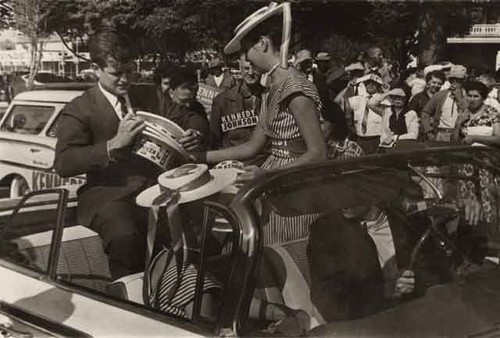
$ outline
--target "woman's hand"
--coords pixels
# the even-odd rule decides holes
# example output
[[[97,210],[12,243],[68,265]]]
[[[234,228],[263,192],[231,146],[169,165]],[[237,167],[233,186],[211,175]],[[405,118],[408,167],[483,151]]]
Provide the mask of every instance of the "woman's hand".
[[[398,298],[402,296],[403,294],[407,294],[413,292],[415,287],[415,275],[413,271],[411,270],[404,270],[400,277],[397,279],[395,287],[393,296]]]
[[[482,208],[481,204],[478,200],[470,198],[466,198],[458,200],[458,206],[463,209],[463,213],[465,220],[469,225],[473,226],[477,225],[482,218]]]
[[[259,167],[255,165],[251,165],[249,166],[245,166],[238,175],[235,183],[236,183],[237,186],[241,186],[245,184],[250,181],[251,181],[262,175],[265,171]]]
[[[187,151],[191,151],[199,147],[201,143],[203,137],[202,133],[194,129],[187,129],[184,133],[182,137],[178,139],[178,143]]]

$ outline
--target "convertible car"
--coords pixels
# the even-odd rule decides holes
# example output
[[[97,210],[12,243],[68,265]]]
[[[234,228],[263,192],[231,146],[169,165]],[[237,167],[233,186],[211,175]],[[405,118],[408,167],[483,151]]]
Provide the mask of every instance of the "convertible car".
[[[0,205],[1,236],[0,265],[0,332],[25,337],[46,335],[61,336],[235,336],[309,335],[330,336],[457,336],[490,337],[500,334],[500,271],[498,267],[498,179],[500,172],[500,151],[489,147],[449,146],[397,151],[385,154],[289,169],[266,175],[242,188],[238,194],[229,200],[213,199],[204,201],[199,248],[199,266],[191,315],[186,319],[144,305],[141,274],[116,281],[111,280],[102,244],[96,233],[75,223],[75,209],[67,206],[68,192],[63,189],[53,189],[30,193],[22,198]],[[265,228],[272,213],[291,220],[303,215],[321,215],[333,211],[373,204],[380,205],[395,205],[403,214],[419,216],[428,222],[406,224],[418,230],[411,256],[412,265],[430,248],[448,258],[452,279],[429,286],[423,294],[362,318],[327,323],[310,298],[311,277],[308,258],[308,237],[279,244],[268,243]],[[463,263],[471,261],[470,252],[461,248],[454,240],[454,225],[463,218],[461,203],[464,191],[484,205],[481,220],[477,226],[488,239],[481,255],[474,257],[474,267],[463,273]],[[283,308],[306,313],[309,320],[305,331],[252,314],[251,305],[254,298],[265,299]],[[207,317],[202,312],[204,275],[208,272],[217,277],[222,285],[215,316]],[[260,284],[264,273],[270,284],[263,290]],[[208,241],[215,238],[218,242],[217,251]]]

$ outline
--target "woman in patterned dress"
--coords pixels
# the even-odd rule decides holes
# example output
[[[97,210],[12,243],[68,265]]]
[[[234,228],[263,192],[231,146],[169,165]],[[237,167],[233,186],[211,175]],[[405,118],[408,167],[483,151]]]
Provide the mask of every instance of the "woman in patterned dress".
[[[494,108],[484,103],[489,91],[485,85],[477,81],[473,81],[465,85],[468,105],[468,109],[460,114],[457,121],[454,136],[456,140],[461,140],[466,143],[500,144],[500,113]],[[483,218],[489,225],[495,222],[495,214],[493,206],[496,202],[496,192],[493,175],[489,172],[483,169],[478,170],[472,164],[466,164],[458,170],[460,174],[468,176],[477,176],[478,184],[470,180],[464,181],[460,181],[459,188],[459,194],[462,199],[477,199],[475,192],[479,186],[479,198],[482,206]]]
[[[280,64],[280,47],[282,36],[281,28],[282,24],[281,18],[274,16],[262,22],[242,36],[239,51],[253,66],[261,71],[265,80],[267,89],[263,96],[259,121],[249,141],[241,145],[220,150],[207,152],[206,160],[210,163],[215,163],[225,160],[243,160],[251,158],[264,149],[268,141],[271,146],[271,154],[261,166],[247,166],[238,178],[240,183],[244,183],[254,179],[266,171],[326,161],[326,147],[324,137],[320,125],[320,113],[322,105],[315,87],[306,77],[297,70],[291,67],[283,68]],[[283,218],[271,212],[268,225],[264,227],[264,244],[289,241],[307,236],[309,224],[318,216],[310,215]]]

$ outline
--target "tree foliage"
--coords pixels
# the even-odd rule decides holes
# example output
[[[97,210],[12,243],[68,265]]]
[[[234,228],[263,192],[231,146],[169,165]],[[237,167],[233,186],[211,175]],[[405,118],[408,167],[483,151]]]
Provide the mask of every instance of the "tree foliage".
[[[37,12],[31,24],[22,20],[22,15],[16,14],[16,26],[33,36],[55,32],[69,38],[81,37],[92,33],[104,26],[113,26],[131,38],[142,54],[158,54],[165,58],[172,56],[183,61],[184,53],[202,48],[213,48],[219,51],[230,38],[234,28],[247,14],[264,5],[268,5],[268,0],[106,0],[11,0],[12,14],[24,4]],[[477,3],[466,2],[420,0],[422,1],[351,1],[325,0],[321,1],[297,0],[292,2],[295,32],[300,36],[295,41],[295,49],[302,46],[314,49],[325,48],[329,51],[339,53],[339,62],[346,62],[359,54],[359,50],[370,44],[380,44],[392,59],[403,66],[408,62],[410,54],[418,54],[425,65],[443,57],[443,47],[446,36],[466,32],[476,12],[471,9],[478,7]],[[487,3],[488,11],[496,10],[497,6]],[[2,16],[2,0],[0,0],[0,20]]]

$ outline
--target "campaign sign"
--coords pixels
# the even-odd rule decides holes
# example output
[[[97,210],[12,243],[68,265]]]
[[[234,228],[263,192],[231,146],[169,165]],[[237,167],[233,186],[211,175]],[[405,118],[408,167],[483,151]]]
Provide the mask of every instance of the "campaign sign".
[[[203,83],[199,83],[199,88],[197,94],[197,100],[202,104],[206,111],[209,116],[210,114],[213,100],[217,95],[223,91],[223,89],[217,88],[207,85]]]

